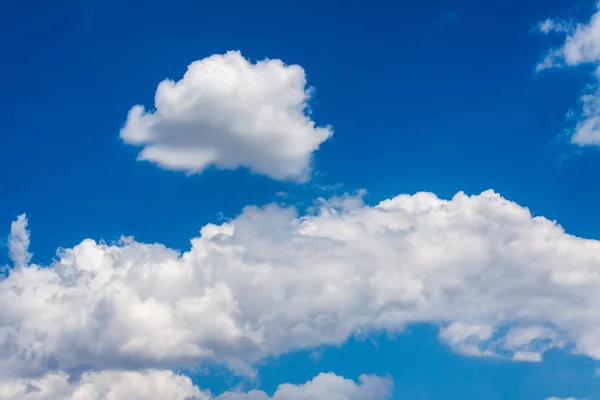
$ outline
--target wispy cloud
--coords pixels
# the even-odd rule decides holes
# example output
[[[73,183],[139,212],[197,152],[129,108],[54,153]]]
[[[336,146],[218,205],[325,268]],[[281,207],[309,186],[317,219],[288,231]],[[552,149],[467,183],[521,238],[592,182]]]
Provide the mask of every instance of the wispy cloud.
[[[546,19],[538,24],[538,31],[544,34],[557,33],[565,36],[565,40],[559,48],[551,49],[544,58],[536,67],[537,72],[552,68],[568,66],[591,65],[596,68],[593,80],[584,95],[580,97],[580,105],[578,115],[570,137],[572,143],[579,146],[600,145],[600,10],[597,10],[586,24],[554,19]]]

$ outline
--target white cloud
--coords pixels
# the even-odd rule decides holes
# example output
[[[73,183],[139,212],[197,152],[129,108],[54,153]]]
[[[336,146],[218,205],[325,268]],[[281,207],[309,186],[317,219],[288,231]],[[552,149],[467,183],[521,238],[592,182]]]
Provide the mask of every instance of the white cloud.
[[[93,372],[86,372],[82,374],[80,380],[71,381],[66,373],[57,373],[49,374],[37,379],[23,379],[0,381],[0,400],[111,400],[183,400],[187,397],[195,396],[199,400],[204,400],[209,398],[208,394],[194,385],[189,377],[175,374],[167,370],[150,370],[137,372],[119,372],[115,371]]]
[[[367,375],[360,376],[358,383],[331,373],[321,374],[310,381],[300,385],[286,384],[280,385],[272,397],[261,391],[255,390],[248,392],[227,392],[217,396],[212,396],[209,391],[204,391],[194,385],[189,377],[176,374],[168,370],[148,370],[135,372],[106,371],[100,372],[84,372],[78,380],[72,380],[66,373],[52,373],[36,379],[23,379],[0,381],[0,400],[173,400],[299,400],[304,399],[327,400],[383,400],[389,398],[393,384],[390,379]]]
[[[542,361],[542,355],[539,353],[527,351],[519,351],[515,352],[512,358],[514,361],[533,362],[538,362]]]
[[[582,108],[581,119],[577,125],[575,132],[572,138],[572,142],[580,146],[591,145],[600,145],[600,90],[594,88],[595,92],[590,94],[585,95],[581,97]]]
[[[551,397],[546,399],[547,400],[579,400],[573,397],[564,398],[554,397]],[[587,400],[585,399],[578,399],[581,400]]]
[[[261,391],[253,391],[246,393],[226,393],[217,397],[216,400],[301,400],[305,399],[324,400],[383,400],[390,397],[392,386],[392,381],[388,378],[383,378],[375,376],[365,375],[360,376],[358,384],[351,380],[345,379],[329,372],[328,374],[320,374],[311,381],[301,385],[286,384],[280,385],[272,397]]]
[[[537,71],[562,66],[576,66],[584,64],[591,64],[597,66],[595,81],[590,90],[580,100],[582,107],[580,118],[575,128],[571,139],[572,143],[582,146],[591,145],[600,145],[600,88],[599,84],[600,74],[600,9],[591,18],[589,22],[581,24],[569,23],[563,21],[547,20],[539,24],[540,31],[544,33],[556,32],[564,33],[566,37],[564,43],[560,48],[551,50],[547,56],[537,66]]]
[[[29,231],[28,233],[27,226],[28,222],[25,214],[21,214],[16,221],[12,222],[8,243],[9,256],[16,268],[23,267],[28,264],[32,256],[28,250],[30,242]]]
[[[184,254],[157,244],[144,244],[128,239],[110,246],[87,239],[72,249],[64,250],[51,266],[14,269],[0,286],[0,373],[21,376],[93,365],[96,369],[185,367],[210,359],[245,373],[255,361],[295,349],[309,349],[322,345],[343,343],[349,336],[379,331],[396,332],[411,323],[432,323],[441,325],[440,338],[461,353],[536,360],[548,349],[572,345],[573,351],[600,360],[600,242],[567,235],[559,225],[542,217],[532,217],[528,210],[489,191],[477,196],[456,195],[452,200],[442,200],[430,193],[397,196],[372,207],[361,205],[358,197],[321,201],[319,214],[298,216],[294,209],[271,205],[264,208],[248,207],[238,217],[222,225],[206,225]]]
[[[158,86],[155,97],[155,111],[146,111],[143,106],[137,105],[130,110],[126,123],[120,134],[124,142],[143,147],[138,158],[152,162],[166,169],[184,171],[189,174],[200,173],[210,166],[225,169],[248,168],[254,172],[282,180],[306,180],[310,177],[312,155],[332,134],[330,127],[317,127],[309,116],[308,101],[312,92],[306,86],[306,77],[303,68],[298,65],[286,65],[280,60],[265,60],[252,64],[237,51],[232,51],[222,55],[214,55],[191,63],[180,81],[164,80]]]
[[[569,32],[571,29],[570,24],[565,21],[559,20],[547,19],[538,23],[538,28],[541,33],[547,34],[555,32],[558,33],[565,32]]]
[[[485,355],[486,351],[481,349],[479,345],[480,343],[491,339],[494,333],[494,325],[471,325],[460,322],[455,322],[440,330],[440,338],[453,347],[458,352],[468,355]],[[486,355],[493,355],[493,353],[488,350]]]

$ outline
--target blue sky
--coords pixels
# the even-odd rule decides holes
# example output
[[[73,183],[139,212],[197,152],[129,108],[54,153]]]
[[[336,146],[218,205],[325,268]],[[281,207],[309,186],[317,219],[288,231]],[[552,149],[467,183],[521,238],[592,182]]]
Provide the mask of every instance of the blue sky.
[[[235,219],[251,225],[255,235],[273,246],[268,213],[246,216],[244,206],[274,203],[297,207],[301,216],[321,196],[327,207],[342,196],[366,188],[365,205],[340,212],[355,213],[398,195],[428,192],[449,200],[459,191],[475,196],[488,189],[561,225],[568,234],[589,240],[584,257],[579,251],[547,257],[561,260],[553,272],[590,264],[585,273],[600,274],[598,235],[600,186],[595,184],[600,162],[598,127],[582,145],[582,127],[600,114],[595,70],[600,60],[600,31],[590,22],[597,9],[593,1],[505,1],[501,5],[474,1],[390,2],[378,1],[274,2],[97,1],[9,2],[0,6],[0,72],[3,76],[0,147],[0,170],[4,171],[0,207],[0,224],[6,230],[0,264],[18,264],[8,256],[11,239],[26,237],[10,223],[26,212],[34,264],[56,271],[57,248],[72,248],[87,238],[112,242],[129,235],[141,243],[157,243],[186,252],[202,227]],[[439,338],[439,327],[464,320],[429,311],[413,320],[393,321],[393,330],[379,320],[357,327],[368,332],[365,337],[324,338],[312,339],[277,337],[283,343],[251,356],[216,351],[214,359],[192,356],[170,358],[163,353],[150,361],[91,352],[74,363],[58,356],[47,372],[28,366],[15,379],[38,379],[46,373],[69,373],[85,364],[100,372],[151,368],[174,369],[190,375],[194,383],[217,394],[235,389],[259,388],[271,395],[283,383],[302,384],[325,372],[356,381],[362,373],[393,379],[392,399],[493,399],[600,398],[600,378],[594,374],[600,354],[590,343],[600,324],[573,322],[573,332],[560,320],[529,315],[537,324],[557,326],[561,334],[539,362],[516,362],[507,357],[470,356]],[[257,75],[257,87],[244,88],[254,75],[253,65],[266,58],[284,62],[271,70],[292,73],[288,66],[300,66],[293,77],[315,89],[309,100],[311,114],[290,112],[295,123],[312,122],[333,134],[318,140],[315,150],[298,150],[315,135],[310,124],[302,127],[296,142],[277,144],[269,126],[255,144],[251,131],[240,145],[234,135],[218,150],[221,158],[195,174],[172,166],[185,158],[181,153],[152,162],[135,160],[143,147],[132,138],[150,132],[171,147],[181,123],[170,119],[154,100],[158,83],[168,78],[178,82],[192,62],[232,50],[239,50],[248,75],[238,75],[229,83],[251,97],[264,92],[269,104],[284,104],[284,91],[299,89],[287,81],[269,91],[273,77]],[[226,114],[249,107],[239,119],[244,128],[256,123],[251,100],[240,105],[219,95],[202,104],[217,111],[204,113],[198,102],[185,118],[220,118],[213,133],[202,119],[179,132],[185,148],[200,150],[218,134],[230,131],[238,116]],[[147,131],[132,125],[131,136],[122,134],[130,109],[137,104],[164,112],[162,125]],[[232,366],[232,357],[256,368],[256,377],[248,377]],[[554,49],[561,49],[549,68],[536,72],[537,65]],[[550,300],[562,301],[588,289],[575,289],[569,296],[552,286]],[[279,175],[302,164],[310,179]],[[591,295],[568,303],[591,308],[598,298]],[[493,328],[502,330],[524,322],[514,317]],[[287,265],[283,255],[259,254],[266,260]],[[550,21],[556,35],[540,32],[539,23]],[[0,313],[0,327],[8,329],[9,312]],[[436,232],[443,226],[428,220],[421,225]],[[584,44],[570,52],[565,37]],[[482,214],[489,227],[505,223]],[[587,112],[579,103],[585,93],[590,93]],[[537,253],[523,255],[523,260],[545,260]],[[491,338],[483,338],[479,346],[492,348]],[[466,262],[443,266],[450,272]],[[515,276],[526,267],[515,261]],[[525,288],[521,290],[523,302],[531,301]],[[286,129],[272,128],[274,134],[287,135]]]

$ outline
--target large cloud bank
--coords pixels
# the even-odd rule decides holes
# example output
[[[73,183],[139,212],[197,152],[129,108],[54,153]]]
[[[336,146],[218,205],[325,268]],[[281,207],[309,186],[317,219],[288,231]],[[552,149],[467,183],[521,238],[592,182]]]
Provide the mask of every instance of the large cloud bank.
[[[227,224],[203,226],[200,236],[191,240],[191,249],[183,254],[159,244],[141,244],[129,238],[113,246],[87,239],[74,248],[63,250],[53,264],[43,267],[35,265],[16,267],[0,286],[0,376],[36,376],[49,370],[170,368],[192,366],[207,360],[224,364],[238,372],[251,373],[252,363],[270,355],[327,344],[342,344],[350,335],[376,331],[398,332],[411,323],[439,323],[441,339],[463,354],[509,357],[525,361],[538,361],[548,348],[571,346],[571,350],[600,360],[600,242],[567,235],[560,226],[488,191],[474,197],[460,193],[448,201],[431,194],[401,195],[372,207],[363,205],[358,198],[332,199],[321,204],[319,213],[299,216],[295,209],[271,205],[264,208],[249,207]]]

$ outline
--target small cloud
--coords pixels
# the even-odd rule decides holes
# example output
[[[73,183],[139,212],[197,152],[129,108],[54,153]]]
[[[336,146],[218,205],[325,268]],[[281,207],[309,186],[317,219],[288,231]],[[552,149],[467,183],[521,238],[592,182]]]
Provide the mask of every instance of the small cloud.
[[[552,33],[556,33],[569,32],[571,29],[571,24],[566,21],[550,19],[545,20],[538,23],[537,28],[541,33],[547,34]]]
[[[318,184],[314,186],[320,191],[326,193],[335,193],[343,188],[343,184],[341,183],[337,183],[333,184]]]
[[[515,353],[514,354],[512,358],[514,361],[529,362],[541,362],[542,358],[541,354],[535,352],[523,351],[519,351]]]
[[[16,220],[12,222],[8,243],[9,256],[13,263],[15,268],[25,267],[30,261],[32,256],[28,250],[30,242],[30,235],[27,229],[28,221],[26,215],[22,214]]]
[[[550,69],[564,66],[563,53],[562,49],[556,49],[551,51],[545,56],[543,60],[536,64],[535,72],[538,73],[542,71]]]
[[[322,359],[323,355],[324,354],[320,351],[316,350],[310,353],[310,357],[313,361],[318,362]]]
[[[138,159],[153,163],[164,169],[184,172],[189,175],[201,173],[211,167],[230,170],[241,168],[279,180],[305,182],[311,178],[313,153],[334,134],[330,126],[318,126],[311,118],[309,103],[314,90],[308,86],[304,69],[298,65],[287,65],[281,60],[267,59],[253,63],[243,57],[239,51],[231,51],[224,54],[217,54],[191,63],[183,77],[177,81],[166,79],[157,86],[154,107],[148,111],[141,105],[132,106],[120,135],[124,142],[141,148]]]

